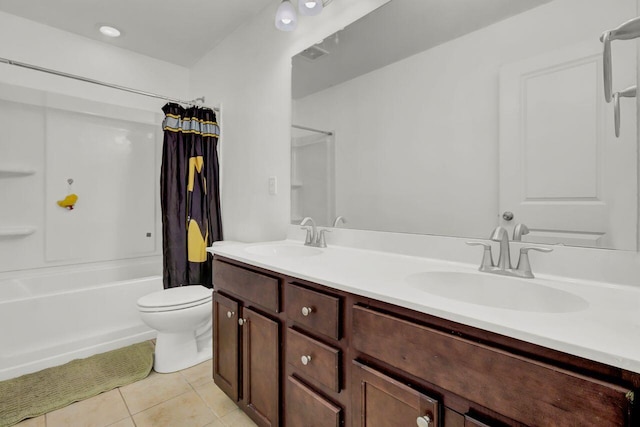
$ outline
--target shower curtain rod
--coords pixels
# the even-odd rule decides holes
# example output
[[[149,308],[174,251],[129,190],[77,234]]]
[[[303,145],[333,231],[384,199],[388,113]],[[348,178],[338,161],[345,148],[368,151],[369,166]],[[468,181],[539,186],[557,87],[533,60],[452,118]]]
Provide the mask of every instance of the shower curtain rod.
[[[310,131],[313,132],[321,133],[326,135],[331,136],[333,135],[333,132],[320,130],[303,126],[297,125],[292,124],[291,127],[293,128]]]
[[[12,60],[0,57],[0,63],[11,65],[60,76],[115,89],[154,98],[165,100],[171,102],[193,106],[205,107],[197,101],[205,102],[205,97],[200,97],[190,101],[186,101],[144,91],[123,86],[113,84],[81,76],[58,71],[30,64]],[[219,108],[213,107],[213,111],[220,112]]]

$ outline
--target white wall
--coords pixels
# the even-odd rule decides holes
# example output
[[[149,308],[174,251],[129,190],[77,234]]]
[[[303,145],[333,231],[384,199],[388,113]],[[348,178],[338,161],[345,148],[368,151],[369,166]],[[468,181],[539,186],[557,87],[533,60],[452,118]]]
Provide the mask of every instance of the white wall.
[[[205,95],[208,99],[220,102],[221,107],[222,209],[224,238],[228,240],[252,241],[281,239],[285,237],[290,215],[290,209],[291,77],[291,57],[306,47],[342,28],[388,0],[333,1],[319,17],[301,17],[297,30],[288,34],[274,28],[274,15],[280,0],[274,0],[272,5],[261,12],[255,18],[230,35],[191,69],[191,81],[192,95]],[[268,195],[268,176],[278,177],[278,195]]]
[[[313,127],[336,131],[336,213],[349,219],[349,226],[372,230],[429,233],[484,238],[498,222],[499,71],[503,65],[582,42],[591,43],[596,51],[600,48],[599,35],[604,29],[615,26],[637,13],[634,0],[556,0],[352,80],[298,100],[294,104],[294,121]]]
[[[6,58],[15,60],[107,82],[182,99],[186,98],[188,93],[188,69],[76,35],[12,15],[0,12],[0,38],[4,41],[0,45],[0,56]],[[153,110],[157,110],[163,106],[162,101],[98,86],[7,65],[0,63],[0,82],[7,83],[132,107]]]
[[[35,171],[34,175],[16,178],[0,177],[0,194],[7,196],[0,205],[0,227],[19,225],[36,226],[35,233],[27,237],[0,238],[0,272],[33,268],[159,255],[161,248],[158,186],[161,145],[161,136],[153,137],[156,147],[142,149],[146,154],[155,153],[155,158],[139,169],[129,164],[118,168],[118,154],[109,160],[104,156],[95,156],[89,161],[75,150],[63,150],[65,143],[50,133],[55,129],[45,123],[54,117],[46,114],[47,108],[56,107],[67,114],[87,113],[110,117],[116,120],[128,120],[148,123],[142,129],[160,128],[163,101],[12,66],[0,63],[0,96],[3,100],[3,138],[0,145],[0,166],[26,167]],[[177,98],[187,98],[189,70],[181,67],[78,36],[8,14],[0,13],[0,57]],[[123,241],[118,241],[118,233],[136,233],[130,229],[122,230],[122,224],[140,225],[140,218],[136,216],[138,199],[155,204],[150,208],[145,205],[145,218],[154,213],[149,222],[144,220],[143,238],[136,241],[141,244],[125,253],[116,247],[129,246]],[[66,182],[57,182],[73,168],[76,181],[72,190],[80,195],[77,211],[63,212],[52,203],[66,195]],[[133,194],[123,195],[116,192],[118,186],[126,190],[125,177],[143,184],[136,190],[146,194],[139,199]],[[65,230],[59,221],[67,222],[74,231],[66,247],[63,242]],[[86,206],[93,197],[95,202],[90,210],[81,211],[82,202]],[[154,246],[145,239],[148,231],[154,234]],[[59,170],[62,163],[55,160],[61,156],[66,159],[65,170]],[[98,154],[103,147],[96,146],[93,152],[90,147],[84,152]],[[105,166],[100,174],[91,164]],[[99,227],[100,231],[93,234],[86,228]],[[95,199],[97,194],[111,194],[103,199]],[[82,219],[82,227],[69,218]],[[83,142],[75,139],[75,149]],[[104,122],[95,124],[104,129]],[[114,197],[111,204],[106,198]]]

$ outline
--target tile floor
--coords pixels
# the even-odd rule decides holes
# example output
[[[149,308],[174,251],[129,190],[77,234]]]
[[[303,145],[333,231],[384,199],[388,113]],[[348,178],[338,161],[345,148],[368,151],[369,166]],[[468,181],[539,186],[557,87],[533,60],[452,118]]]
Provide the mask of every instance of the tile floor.
[[[212,362],[208,361],[182,371],[168,374],[160,374],[153,372],[143,380],[99,395],[38,417],[21,422],[16,426],[23,427],[231,427],[251,427],[256,426],[212,381]]]

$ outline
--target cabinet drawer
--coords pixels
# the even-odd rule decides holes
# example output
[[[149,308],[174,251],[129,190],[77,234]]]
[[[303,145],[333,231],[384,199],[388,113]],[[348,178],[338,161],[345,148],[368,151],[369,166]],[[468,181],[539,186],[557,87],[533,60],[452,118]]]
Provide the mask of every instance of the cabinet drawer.
[[[332,296],[305,288],[288,282],[285,287],[285,293],[286,313],[288,318],[312,331],[317,332],[337,340],[341,338],[340,315],[340,301],[339,297]]]
[[[341,359],[340,350],[334,348],[326,345],[301,333],[289,328],[287,331],[287,348],[286,352],[287,362],[296,369],[297,373],[304,378],[314,380],[333,391],[340,392],[340,373]],[[306,357],[307,365],[303,363],[302,357]]]
[[[214,258],[213,265],[214,272],[213,281],[215,290],[225,290],[244,299],[252,302],[276,313],[280,311],[279,296],[279,279],[250,270],[235,266]]]
[[[353,426],[378,426],[382,427],[427,425],[434,426],[440,426],[440,402],[410,387],[404,383],[396,380],[370,367],[354,361],[352,373],[352,388]]]
[[[292,426],[319,427],[337,427],[341,426],[342,409],[328,401],[295,378],[290,376],[287,378],[286,393],[286,415],[287,425]]]
[[[435,330],[421,325],[355,305],[353,311],[353,346],[358,350],[422,379],[466,398],[470,401],[517,421],[529,425],[575,426],[580,425],[624,426],[629,424],[629,416],[631,407],[626,388],[600,381]]]
[[[491,427],[490,425],[476,419],[468,415],[464,415],[464,427]]]

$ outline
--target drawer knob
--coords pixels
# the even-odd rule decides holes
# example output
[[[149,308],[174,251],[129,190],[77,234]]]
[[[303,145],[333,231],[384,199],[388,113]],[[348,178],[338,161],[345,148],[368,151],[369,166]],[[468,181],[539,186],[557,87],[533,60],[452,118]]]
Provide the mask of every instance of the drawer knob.
[[[418,417],[416,421],[418,427],[429,427],[432,421],[430,416],[429,415],[425,415],[425,416]]]
[[[232,311],[227,311],[227,314],[226,314],[229,319],[233,317],[235,313]]]
[[[313,307],[302,307],[301,311],[302,315],[306,317],[307,316],[313,312]]]
[[[242,326],[247,323],[248,323],[248,320],[243,318],[239,318],[238,320],[238,324],[241,326]]]
[[[311,357],[310,355],[303,355],[301,358],[301,363],[306,366],[310,363],[312,358]]]

